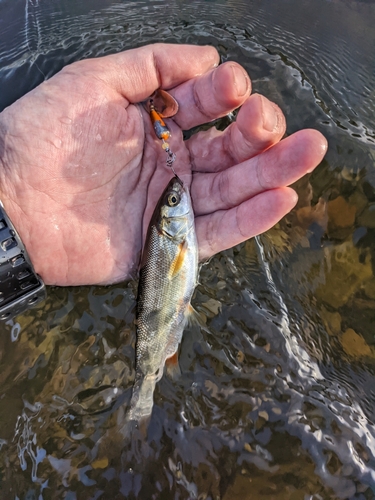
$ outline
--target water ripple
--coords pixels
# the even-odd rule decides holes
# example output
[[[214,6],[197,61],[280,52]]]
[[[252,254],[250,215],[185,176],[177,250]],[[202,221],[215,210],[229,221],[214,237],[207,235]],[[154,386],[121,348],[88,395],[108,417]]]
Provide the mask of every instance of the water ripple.
[[[323,498],[365,498],[360,493],[375,486],[373,358],[349,359],[342,335],[348,328],[348,301],[333,307],[327,282],[338,280],[328,272],[335,266],[335,250],[342,233],[333,233],[329,204],[340,195],[349,205],[354,203],[364,229],[354,245],[349,236],[341,250],[346,268],[353,263],[344,251],[353,252],[360,266],[365,260],[368,280],[374,226],[364,215],[373,200],[372,150],[362,149],[374,139],[374,110],[371,36],[365,37],[353,28],[357,20],[365,30],[374,7],[356,2],[293,1],[272,3],[272,10],[261,1],[199,2],[118,2],[91,0],[90,6],[68,0],[47,3],[36,0],[19,3],[0,1],[0,72],[5,89],[0,96],[1,109],[73,60],[104,55],[155,41],[211,44],[218,48],[223,60],[236,59],[252,74],[254,88],[278,102],[288,117],[288,133],[309,125],[320,129],[330,138],[331,151],[309,186],[296,187],[305,205],[290,216],[292,230],[280,226],[266,237],[221,254],[203,267],[194,305],[202,317],[203,325],[189,327],[184,335],[180,361],[183,377],[174,383],[164,376],[155,392],[155,408],[147,438],[127,445],[115,442],[129,400],[134,372],[134,293],[133,286],[51,290],[45,312],[33,311],[1,338],[2,368],[0,375],[3,402],[13,404],[0,406],[1,421],[5,423],[0,439],[4,485],[21,497],[32,487],[42,495],[46,485],[61,498],[95,498],[104,491],[107,497],[170,498],[243,498],[239,492],[251,489],[257,497],[294,492],[301,497],[319,492]],[[104,435],[115,443],[105,456],[99,454],[97,442]],[[366,280],[358,284],[359,301],[371,310],[372,301],[362,298]],[[329,16],[338,15],[336,27]],[[368,355],[373,349],[363,341]],[[282,15],[288,4],[288,16]]]

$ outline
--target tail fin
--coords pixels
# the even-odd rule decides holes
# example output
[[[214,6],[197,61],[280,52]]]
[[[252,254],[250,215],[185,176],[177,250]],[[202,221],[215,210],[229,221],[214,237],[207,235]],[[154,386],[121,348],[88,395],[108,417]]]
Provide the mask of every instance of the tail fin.
[[[138,423],[142,420],[151,416],[153,405],[153,396],[157,380],[157,376],[153,375],[142,376],[136,375],[136,378],[133,389],[133,393],[130,405],[130,409],[127,418],[128,421],[134,421]]]
[[[149,453],[146,449],[148,445],[146,440],[148,423],[153,409],[153,396],[155,387],[158,380],[157,375],[153,375],[143,376],[141,372],[136,372],[129,412],[123,405],[118,408],[117,421],[117,428],[106,432],[99,440],[94,448],[93,453],[96,461],[105,459],[109,462],[115,457],[119,457],[124,449],[131,443],[131,452],[137,457],[142,452]]]

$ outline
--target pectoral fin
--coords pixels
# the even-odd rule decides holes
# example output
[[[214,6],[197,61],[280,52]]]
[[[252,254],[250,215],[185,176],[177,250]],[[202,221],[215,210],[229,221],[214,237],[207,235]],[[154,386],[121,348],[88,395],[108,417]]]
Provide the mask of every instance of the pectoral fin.
[[[189,304],[186,310],[185,316],[187,320],[187,324],[190,326],[201,326],[206,323],[206,318],[201,314],[193,308],[191,304]]]
[[[178,247],[178,250],[176,256],[172,262],[171,265],[170,269],[169,274],[170,279],[172,279],[176,276],[177,276],[183,266],[187,251],[187,242],[185,241],[181,243],[180,243]]]

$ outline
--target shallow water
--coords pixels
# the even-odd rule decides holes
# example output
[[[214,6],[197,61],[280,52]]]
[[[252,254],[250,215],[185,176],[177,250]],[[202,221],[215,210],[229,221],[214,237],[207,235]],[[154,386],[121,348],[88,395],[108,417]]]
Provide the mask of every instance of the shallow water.
[[[156,387],[154,410],[147,437],[115,445],[130,395],[134,373],[134,315],[136,282],[109,287],[50,288],[46,304],[4,327],[0,342],[0,497],[8,499],[193,499],[375,499],[375,340],[374,333],[375,289],[374,268],[375,246],[375,148],[373,47],[375,43],[375,4],[371,2],[307,0],[161,2],[67,1],[0,2],[1,109],[73,60],[97,56],[156,41],[211,44],[218,48],[223,60],[237,60],[251,73],[254,89],[277,102],[287,116],[288,134],[307,126],[320,129],[329,140],[329,153],[316,171],[296,184],[300,200],[294,211],[268,233],[215,257],[202,270],[194,302],[206,323],[186,329],[181,348],[181,379],[174,383],[165,376]],[[95,444],[101,437],[103,445],[99,451]]]

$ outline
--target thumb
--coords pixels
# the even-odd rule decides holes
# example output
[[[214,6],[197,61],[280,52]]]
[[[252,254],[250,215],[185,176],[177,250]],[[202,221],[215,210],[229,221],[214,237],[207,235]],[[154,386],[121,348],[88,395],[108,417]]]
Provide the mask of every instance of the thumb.
[[[131,103],[141,102],[159,88],[169,89],[206,72],[217,66],[219,62],[219,56],[215,48],[208,46],[178,45],[157,43],[107,56],[95,60],[97,64],[96,75],[103,80]]]

